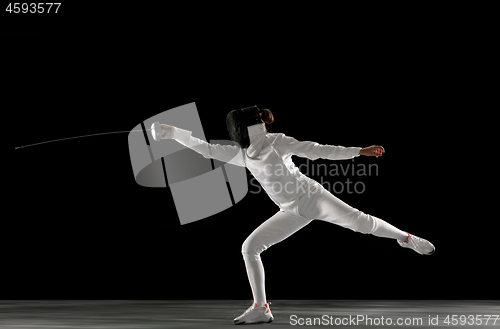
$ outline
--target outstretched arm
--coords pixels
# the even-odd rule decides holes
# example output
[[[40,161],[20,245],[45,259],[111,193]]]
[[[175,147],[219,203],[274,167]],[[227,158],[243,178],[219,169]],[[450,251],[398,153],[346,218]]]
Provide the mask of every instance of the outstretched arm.
[[[278,134],[274,145],[277,149],[281,149],[286,153],[314,160],[319,158],[331,160],[335,160],[350,159],[359,155],[362,149],[359,147],[347,147],[321,144],[310,141],[299,141],[292,137],[287,136],[283,134]]]
[[[245,164],[241,150],[238,146],[214,144],[208,143],[207,142],[191,136],[191,131],[184,130],[176,127],[164,124],[160,124],[163,133],[161,137],[163,139],[174,139],[181,144],[201,154],[206,158],[213,158],[225,162],[240,166],[245,166]]]
[[[384,147],[380,146],[373,145],[368,147],[363,148],[359,151],[359,155],[371,156],[375,156],[378,157],[383,155],[381,154],[385,152]]]
[[[375,146],[375,145],[363,148],[357,147],[348,147],[319,144],[315,142],[305,141],[299,141],[283,134],[279,134],[275,144],[277,148],[285,149],[285,151],[295,155],[313,160],[320,158],[334,160],[350,159],[360,155],[380,157],[385,150],[382,146]]]

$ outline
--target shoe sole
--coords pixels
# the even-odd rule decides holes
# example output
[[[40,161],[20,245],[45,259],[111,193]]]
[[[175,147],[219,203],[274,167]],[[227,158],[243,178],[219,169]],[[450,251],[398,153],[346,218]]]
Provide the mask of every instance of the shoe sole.
[[[266,323],[270,323],[274,321],[274,318],[272,317],[268,320],[270,321],[264,322],[248,322],[244,321],[238,322],[235,320],[234,319],[234,324],[236,325],[253,324]]]

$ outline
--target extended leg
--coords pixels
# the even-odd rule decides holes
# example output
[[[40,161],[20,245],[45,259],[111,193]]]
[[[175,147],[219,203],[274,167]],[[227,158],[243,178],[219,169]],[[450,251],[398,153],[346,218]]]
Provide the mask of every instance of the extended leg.
[[[411,249],[422,255],[430,255],[435,252],[435,248],[433,244],[426,240],[402,231],[394,226],[379,218],[364,213],[348,205],[337,198],[325,189],[308,199],[304,199],[299,210],[300,214],[306,218],[318,219],[330,222],[352,230],[358,232],[372,234],[376,236],[381,237],[397,239],[399,244],[403,247]]]
[[[324,220],[361,233],[370,234],[381,237],[398,239],[402,241],[406,241],[408,234],[379,218],[364,213],[348,205],[333,195],[325,189],[320,193],[305,201],[300,211],[303,216],[307,218]]]

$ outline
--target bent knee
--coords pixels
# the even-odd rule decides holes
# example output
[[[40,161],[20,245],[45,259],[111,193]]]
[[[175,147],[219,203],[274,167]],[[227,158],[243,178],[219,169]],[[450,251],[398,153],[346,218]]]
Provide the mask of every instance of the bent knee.
[[[260,255],[267,247],[261,243],[260,243],[255,239],[251,236],[249,236],[243,243],[241,248],[241,252],[245,260],[258,260],[260,259]]]

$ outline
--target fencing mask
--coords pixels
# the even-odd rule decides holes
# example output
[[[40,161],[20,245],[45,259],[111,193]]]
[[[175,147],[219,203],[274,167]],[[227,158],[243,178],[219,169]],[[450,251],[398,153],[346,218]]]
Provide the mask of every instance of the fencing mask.
[[[235,142],[242,148],[248,148],[250,144],[250,138],[249,134],[248,127],[263,123],[260,116],[261,110],[256,106],[253,106],[245,108],[236,110],[229,112],[226,118],[226,123],[227,127],[231,140]]]

